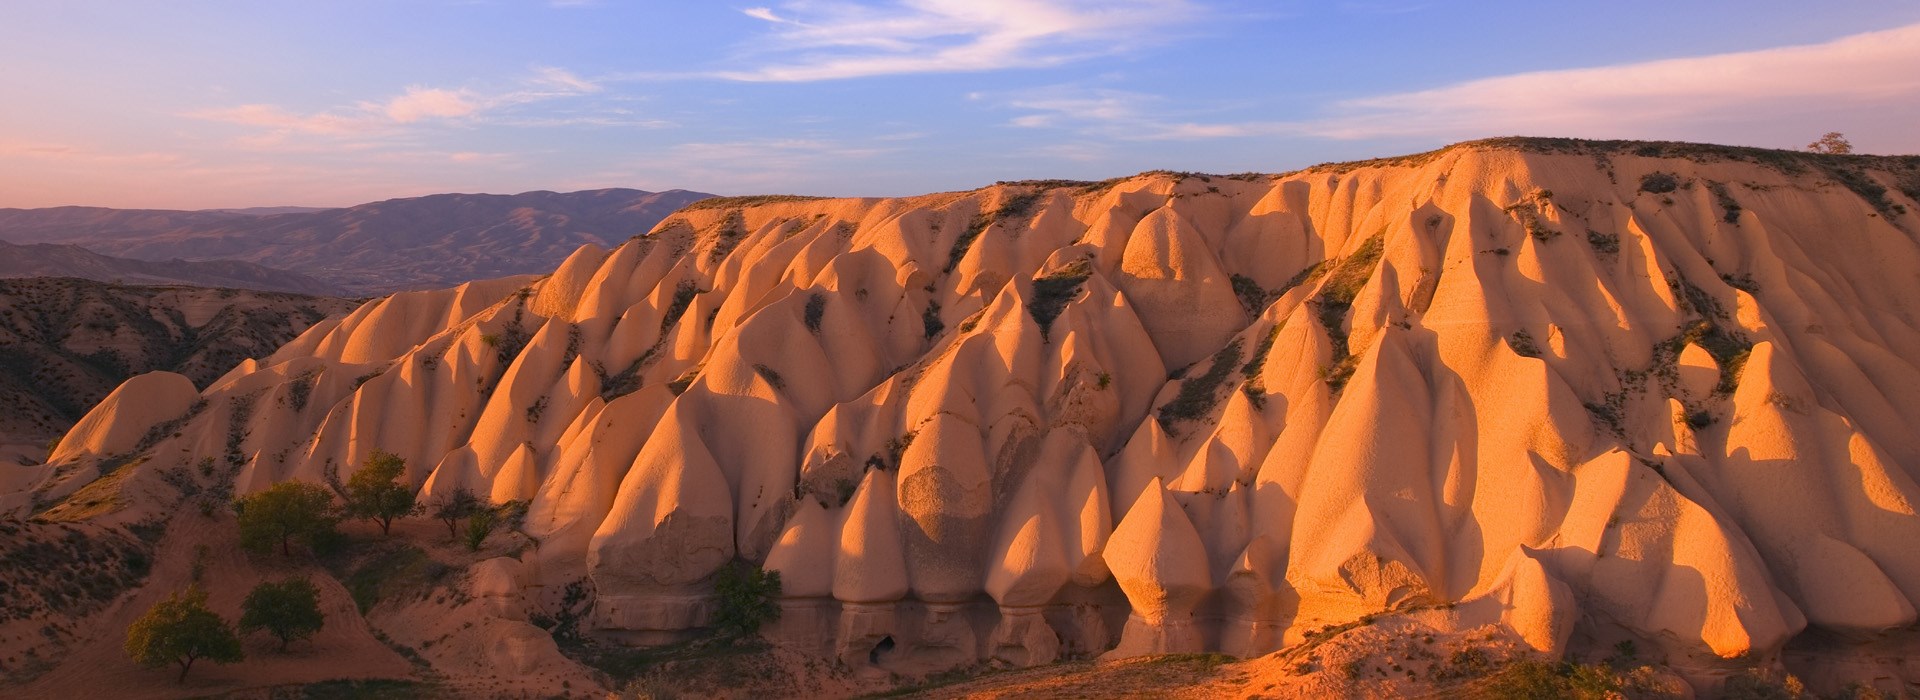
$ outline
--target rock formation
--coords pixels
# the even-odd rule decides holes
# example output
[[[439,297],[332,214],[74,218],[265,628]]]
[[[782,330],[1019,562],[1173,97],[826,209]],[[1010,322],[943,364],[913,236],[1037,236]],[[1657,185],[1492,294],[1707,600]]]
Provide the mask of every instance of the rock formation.
[[[1910,636],[1920,595],[1920,430],[1920,160],[1813,155],[1686,145],[1507,140],[1277,176],[1155,173],[1103,183],[1006,183],[982,190],[902,199],[753,198],[700,202],[614,250],[584,246],[548,277],[393,296],[317,326],[266,361],[244,363],[200,395],[203,405],[84,424],[52,466],[29,502],[50,508],[128,435],[169,419],[177,428],[119,488],[168,493],[151,475],[212,456],[248,491],[284,478],[327,482],[377,448],[401,455],[429,499],[459,488],[530,503],[524,529],[543,545],[522,555],[530,601],[586,578],[599,631],[640,640],[670,639],[706,624],[713,572],[737,558],[782,571],[788,614],[769,636],[853,663],[905,669],[1048,661],[1060,655],[1216,650],[1263,655],[1324,629],[1397,614],[1441,631],[1493,627],[1545,654],[1586,653],[1626,641],[1702,683],[1733,668],[1769,663],[1802,634],[1894,644]]]

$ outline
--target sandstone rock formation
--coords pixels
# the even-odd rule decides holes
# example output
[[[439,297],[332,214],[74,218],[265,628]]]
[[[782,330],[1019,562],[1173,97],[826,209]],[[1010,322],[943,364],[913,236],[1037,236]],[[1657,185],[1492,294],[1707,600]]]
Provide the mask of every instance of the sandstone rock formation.
[[[849,662],[898,669],[1046,661],[1064,654],[1222,650],[1256,656],[1302,641],[1310,631],[1396,615],[1440,631],[1494,628],[1543,653],[1584,653],[1627,641],[1702,683],[1733,668],[1770,663],[1801,634],[1895,644],[1910,637],[1920,595],[1920,483],[1920,201],[1920,161],[1654,144],[1522,140],[1473,143],[1399,160],[1322,167],[1278,177],[1156,173],[1098,184],[1024,183],[905,199],[712,199],[611,250],[584,246],[548,277],[393,296],[316,327],[266,361],[243,364],[214,386],[139,468],[148,475],[214,456],[250,491],[284,478],[327,482],[377,448],[402,455],[428,499],[461,487],[530,504],[524,530],[543,544],[521,556],[534,604],[579,578],[591,581],[598,629],[640,640],[669,639],[706,623],[712,572],[736,557],[783,571],[788,615],[769,635]],[[67,438],[76,445],[119,445],[92,423]],[[49,472],[114,456],[76,448]],[[118,488],[167,492],[137,473]]]

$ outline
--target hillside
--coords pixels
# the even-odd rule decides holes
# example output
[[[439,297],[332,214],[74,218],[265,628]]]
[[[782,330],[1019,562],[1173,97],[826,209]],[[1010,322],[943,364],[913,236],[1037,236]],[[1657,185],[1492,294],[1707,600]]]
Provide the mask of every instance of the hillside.
[[[324,317],[352,309],[353,301],[283,293],[173,286],[161,287],[116,285],[77,279],[0,279],[0,404],[10,408],[0,414],[0,463],[16,464],[24,458],[44,459],[49,440],[56,438],[123,381],[145,372],[166,371],[184,375],[196,386],[205,387],[247,357],[264,357]],[[0,247],[0,257],[18,258],[12,252]]]
[[[16,245],[0,240],[0,278],[41,277],[67,277],[120,284],[216,287],[338,296],[346,294],[343,289],[304,275],[245,262],[228,260],[186,261],[178,259],[158,262],[100,255],[77,245],[43,244]]]
[[[612,245],[648,230],[674,210],[710,195],[677,190],[656,193],[626,189],[606,189],[571,193],[531,192],[514,195],[448,194],[375,202],[346,208],[275,213],[276,209],[190,212],[123,210],[75,207],[0,210],[0,239],[21,243],[61,243],[143,260],[241,260],[319,278],[359,295],[456,285],[466,281],[549,271],[580,245]]]
[[[1511,139],[1280,175],[1149,174],[1099,183],[1013,182],[967,192],[898,199],[733,198],[699,202],[613,250],[585,245],[539,282],[505,281],[373,300],[196,393],[161,375],[106,399],[46,466],[21,471],[0,509],[103,528],[147,523],[231,488],[245,494],[288,479],[334,484],[377,448],[405,457],[409,482],[430,502],[461,488],[529,506],[515,541],[458,562],[438,593],[370,607],[364,621],[455,688],[560,693],[582,675],[546,629],[642,644],[686,639],[711,621],[715,572],[736,558],[782,572],[781,619],[763,634],[784,653],[837,662],[862,678],[915,678],[944,671],[1206,651],[1257,659],[1234,673],[1316,695],[1408,693],[1447,668],[1471,674],[1510,654],[1644,666],[1649,683],[1712,692],[1735,678],[1798,676],[1820,693],[1860,680],[1896,693],[1920,687],[1915,627],[1920,578],[1920,358],[1920,158],[1832,156],[1680,144]],[[78,654],[26,691],[108,693],[133,687],[135,672],[95,675],[118,640],[74,635]],[[226,534],[216,514],[169,530],[155,545],[170,552]],[[459,620],[520,641],[482,653],[437,635]],[[184,582],[155,572],[138,595],[147,600]],[[236,673],[197,693],[261,683]]]

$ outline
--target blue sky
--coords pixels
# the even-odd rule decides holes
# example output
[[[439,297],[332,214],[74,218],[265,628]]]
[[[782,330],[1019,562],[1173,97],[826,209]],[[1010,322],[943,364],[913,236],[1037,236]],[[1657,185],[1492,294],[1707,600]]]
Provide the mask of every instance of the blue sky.
[[[509,192],[607,187],[880,196],[965,189],[1003,179],[1108,177],[1157,168],[1222,172],[1289,170],[1314,163],[1402,154],[1473,138],[1510,134],[1692,140],[1792,148],[1837,129],[1868,153],[1920,153],[1920,4],[1910,0],[1554,3],[1509,1],[1327,0],[754,0],[742,3],[647,0],[7,0],[0,28],[0,206],[84,205],[179,208],[297,205],[329,206],[447,191]]]

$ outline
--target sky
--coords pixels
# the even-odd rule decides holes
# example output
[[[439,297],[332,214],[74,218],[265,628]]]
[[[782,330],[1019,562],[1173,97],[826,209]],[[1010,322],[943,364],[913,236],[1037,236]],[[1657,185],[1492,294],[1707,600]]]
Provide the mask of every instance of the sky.
[[[0,11],[0,207],[89,206],[188,209],[264,206],[336,206],[441,192],[563,191],[606,187],[851,196],[890,196],[967,189],[1009,179],[1101,179],[1153,169],[1278,173],[1317,163],[1407,154],[1469,139],[1510,135],[1683,140],[1798,149],[1828,131],[1842,131],[1862,153],[1920,153],[1920,3],[1913,0],[1615,0],[1603,3],[1518,0],[752,0],[6,0]]]

